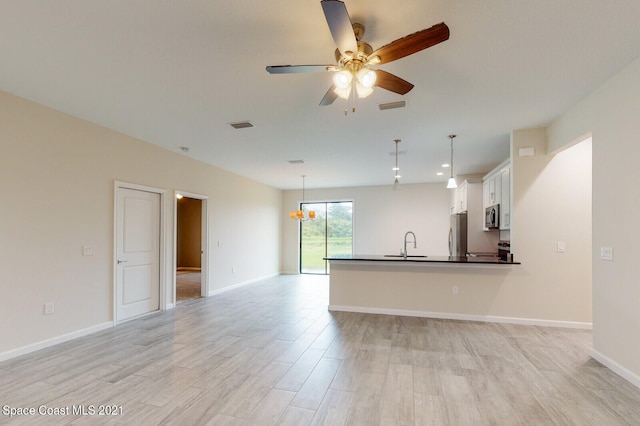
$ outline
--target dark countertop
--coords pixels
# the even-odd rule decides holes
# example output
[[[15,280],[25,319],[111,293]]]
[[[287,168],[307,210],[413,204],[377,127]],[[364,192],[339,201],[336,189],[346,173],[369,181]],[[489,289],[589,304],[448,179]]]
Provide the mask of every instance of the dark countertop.
[[[394,262],[429,263],[462,264],[519,265],[521,262],[503,261],[496,257],[461,257],[439,256],[413,256],[409,255],[406,259],[398,255],[387,256],[379,255],[364,255],[354,254],[352,255],[340,255],[324,258],[325,260],[334,261],[361,261],[384,262]]]

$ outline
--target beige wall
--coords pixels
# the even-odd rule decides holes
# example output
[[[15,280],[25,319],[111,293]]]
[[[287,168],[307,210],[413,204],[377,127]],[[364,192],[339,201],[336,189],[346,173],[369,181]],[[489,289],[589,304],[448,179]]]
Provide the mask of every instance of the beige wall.
[[[167,302],[173,302],[172,272],[173,260],[173,190],[178,189],[208,196],[209,246],[208,265],[211,291],[279,273],[280,260],[281,217],[282,195],[281,191],[61,113],[4,93],[0,92],[0,282],[0,320],[3,324],[0,342],[0,356],[13,350],[108,324],[113,318],[113,240],[114,180],[166,189],[166,282],[162,283]],[[55,315],[43,315],[44,302],[55,302]],[[95,256],[82,256],[82,245],[95,246]]]
[[[512,193],[513,203],[511,241],[516,260],[522,262],[509,287],[513,301],[521,306],[520,311],[523,316],[533,316],[560,321],[592,322],[591,291],[591,143],[587,141],[554,155],[547,154],[546,128],[516,131],[512,132]],[[533,147],[535,156],[519,156],[519,149]],[[558,253],[558,242],[566,242],[566,252]]]
[[[640,192],[637,187],[640,180],[640,149],[640,57],[553,123],[549,130],[549,150],[556,150],[571,143],[590,132],[593,138],[593,309],[593,340],[594,354],[600,360],[640,386],[640,261],[638,263],[640,227],[638,216],[640,209]],[[614,261],[600,260],[600,247],[612,247],[614,251]]]
[[[442,184],[403,184],[399,190],[393,191],[391,183],[387,186],[354,187],[310,190],[305,190],[305,202],[314,201],[353,201],[354,243],[354,253],[363,254],[398,254],[403,246],[404,235],[408,231],[413,231],[417,239],[417,249],[409,248],[410,253],[429,255],[440,255],[448,253],[448,243],[450,191]],[[298,222],[283,215],[282,225],[283,233],[282,258],[282,271],[286,273],[298,273]],[[301,200],[301,190],[284,191],[283,202],[283,211],[288,212],[295,209]]]

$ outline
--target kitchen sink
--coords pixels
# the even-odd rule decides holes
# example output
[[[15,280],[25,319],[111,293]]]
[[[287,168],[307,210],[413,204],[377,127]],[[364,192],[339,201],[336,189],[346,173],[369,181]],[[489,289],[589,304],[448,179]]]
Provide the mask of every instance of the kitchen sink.
[[[405,257],[410,258],[425,258],[428,256],[420,255],[408,255]],[[394,255],[388,254],[390,255],[384,255],[384,257],[394,257],[403,258],[406,256],[402,255]]]

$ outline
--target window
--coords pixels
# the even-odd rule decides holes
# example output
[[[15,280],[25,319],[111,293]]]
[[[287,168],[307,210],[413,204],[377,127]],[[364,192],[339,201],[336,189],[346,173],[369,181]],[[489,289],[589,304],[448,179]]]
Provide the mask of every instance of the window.
[[[301,208],[307,217],[307,211],[314,210],[317,217],[313,220],[304,221],[300,223],[300,272],[310,274],[329,274],[329,264],[323,257],[345,254],[352,254],[353,241],[352,236],[353,232],[352,215],[352,202],[348,201],[341,202],[302,203]]]

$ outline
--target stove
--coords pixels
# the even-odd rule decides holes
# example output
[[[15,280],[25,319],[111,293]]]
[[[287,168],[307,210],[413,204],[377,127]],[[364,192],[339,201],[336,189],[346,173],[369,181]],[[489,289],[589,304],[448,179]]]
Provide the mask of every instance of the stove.
[[[510,241],[506,240],[501,240],[503,241],[498,242],[498,257],[502,260],[504,261],[513,260],[513,256],[511,255],[510,246]]]

